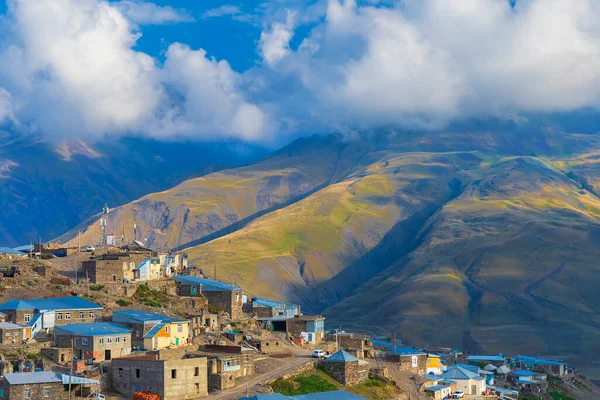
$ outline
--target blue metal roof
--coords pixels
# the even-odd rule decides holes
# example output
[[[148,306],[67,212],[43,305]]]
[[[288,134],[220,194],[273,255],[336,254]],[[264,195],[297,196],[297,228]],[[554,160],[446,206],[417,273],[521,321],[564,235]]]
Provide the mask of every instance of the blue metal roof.
[[[29,251],[33,250],[34,246],[30,244],[26,245],[13,248],[13,250],[15,250],[21,252],[25,251],[29,252]]]
[[[566,365],[566,362],[555,360],[539,358],[534,357],[524,356],[519,355],[514,359],[518,362],[522,362],[531,364],[536,365],[556,365],[554,366],[562,365]]]
[[[454,367],[460,367],[468,370],[473,372],[477,374],[479,373],[480,369],[477,365],[463,364],[460,363],[452,365]]]
[[[0,247],[0,254],[17,255],[19,255],[23,256],[25,254],[22,252],[11,248],[5,247]]]
[[[182,319],[173,318],[163,314],[153,313],[135,310],[114,310],[112,318],[114,322],[128,322],[132,323],[151,322],[157,323],[162,322],[189,322],[188,320]]]
[[[427,354],[421,351],[411,347],[398,347],[394,348],[387,349],[391,352],[400,355],[422,355]]]
[[[517,370],[513,372],[514,375],[521,376],[529,377],[537,375],[535,372],[523,370]]]
[[[12,373],[4,374],[4,378],[7,380],[10,385],[32,384],[41,383],[62,383],[62,379],[61,376],[51,371],[41,371],[39,372],[28,372]]]
[[[236,285],[231,284],[209,279],[192,276],[176,276],[172,278],[180,284],[187,285],[195,285],[202,286],[202,291],[241,291],[242,289]]]
[[[447,384],[445,385],[450,385],[456,383],[456,381],[451,379],[438,379],[438,383]]]
[[[324,360],[324,362],[349,362],[358,361],[358,358],[355,357],[348,353],[342,349],[332,355]]]
[[[168,322],[163,322],[157,324],[148,331],[144,336],[144,338],[153,338],[161,329],[167,325],[168,325]]]
[[[478,374],[470,370],[464,368],[460,366],[453,366],[449,366],[446,372],[439,377],[443,379],[459,380],[474,379],[478,378],[485,379],[478,376]]]
[[[64,325],[55,327],[55,331],[56,335],[93,336],[117,335],[122,334],[131,334],[132,330],[121,325],[108,322],[98,322],[96,323],[88,323]]]
[[[277,301],[263,298],[252,298],[253,303],[255,303],[262,306],[274,308],[280,307],[283,308],[287,307],[290,308],[297,308],[301,306],[295,304]]]
[[[433,385],[426,388],[427,392],[428,391],[434,392],[439,391],[443,389],[447,389],[449,388],[448,386],[438,385]]]
[[[32,310],[36,309],[42,311],[76,310],[80,310],[103,309],[103,307],[97,304],[80,297],[74,296],[66,296],[62,297],[28,300],[13,299],[6,302],[0,306],[0,310]]]
[[[471,356],[467,357],[468,362],[469,361],[476,361],[474,362],[481,361],[485,361],[504,362],[505,358],[501,356],[495,356],[481,355],[479,356]]]

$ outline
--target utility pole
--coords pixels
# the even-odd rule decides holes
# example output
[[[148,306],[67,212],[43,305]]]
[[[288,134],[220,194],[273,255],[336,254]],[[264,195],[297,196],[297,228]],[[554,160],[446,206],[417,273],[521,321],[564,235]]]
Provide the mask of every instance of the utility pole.
[[[335,331],[336,337],[336,352],[339,351],[339,346],[338,333],[339,331],[336,327]]]
[[[79,230],[78,233],[78,252],[82,251],[81,250],[80,235],[81,237],[81,230]]]
[[[216,264],[213,264],[214,270],[214,280],[217,280],[217,269]]]
[[[71,351],[72,349],[71,356],[70,371],[69,376],[68,391],[69,391],[68,395],[68,399],[71,400],[72,379],[73,369],[73,365],[74,345],[74,337],[72,338],[72,342]]]
[[[90,293],[89,292],[90,288],[89,290],[89,279],[88,272],[86,269],[86,274],[87,290],[87,294],[89,298]]]

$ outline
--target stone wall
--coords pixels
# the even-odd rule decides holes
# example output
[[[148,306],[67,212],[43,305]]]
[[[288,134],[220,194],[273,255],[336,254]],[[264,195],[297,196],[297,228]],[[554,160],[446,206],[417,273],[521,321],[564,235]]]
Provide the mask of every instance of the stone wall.
[[[222,292],[210,291],[212,292],[207,291],[203,293],[204,297],[208,300],[208,304],[221,310],[227,312],[232,320],[237,320],[241,319],[243,315],[242,310],[242,291],[232,292],[226,291]]]
[[[253,307],[251,312],[255,313],[258,318],[270,318],[274,317],[274,310],[273,308],[265,307]]]
[[[48,347],[50,348],[41,348],[41,354],[54,362],[59,364],[68,363],[72,361],[72,353],[71,348]]]
[[[279,376],[266,382],[268,384],[273,382],[278,379],[286,380],[291,379],[302,374],[315,370],[317,362],[315,361],[310,361],[290,371],[285,374]]]
[[[17,329],[0,329],[0,344],[22,344],[23,340],[23,336],[24,332],[22,327]]]
[[[59,399],[63,396],[64,388],[61,382],[38,384],[10,385],[3,379],[2,386],[8,395],[7,399],[25,399],[25,391],[29,389],[30,396],[26,399],[35,400]],[[45,396],[45,389],[49,389],[49,395]]]
[[[279,353],[283,351],[282,341],[277,339],[273,340],[250,340],[250,344],[261,352],[265,354],[272,354]]]
[[[88,310],[84,311],[74,310],[63,310],[65,311],[55,312],[55,326],[59,326],[72,324],[87,323],[92,323],[97,321],[96,312],[100,310]]]
[[[368,366],[360,366],[358,361],[353,361],[351,362],[323,362],[320,364],[327,373],[334,379],[342,384],[352,386],[368,378]]]
[[[85,360],[91,360],[98,362],[107,360],[106,350],[110,351],[110,358],[122,357],[131,354],[131,334],[125,334],[101,336],[74,336],[67,334],[56,334],[54,340],[54,345],[57,347],[70,348],[74,337],[74,347],[75,353],[72,357]],[[119,337],[119,342],[116,341],[116,337]],[[126,340],[122,341],[125,336]],[[111,343],[108,342],[110,337]]]
[[[426,364],[427,360],[427,354],[423,354],[421,355],[403,355],[399,356],[399,366],[400,370],[405,371],[411,372],[415,374],[427,374],[427,368]],[[416,357],[416,366],[414,366],[413,357]]]
[[[339,343],[339,348],[344,350],[359,358],[373,357],[373,347],[368,336],[351,334],[327,334],[325,340]]]

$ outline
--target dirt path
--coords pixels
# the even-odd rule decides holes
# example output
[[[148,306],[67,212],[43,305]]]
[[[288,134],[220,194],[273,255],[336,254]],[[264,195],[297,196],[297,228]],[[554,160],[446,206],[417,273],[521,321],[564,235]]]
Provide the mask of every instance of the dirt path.
[[[310,355],[297,355],[286,360],[286,362],[278,366],[268,373],[250,377],[247,381],[241,383],[234,388],[219,393],[208,397],[209,399],[236,400],[246,395],[246,384],[247,382],[248,392],[250,396],[257,394],[257,389],[261,389],[259,385],[265,382],[276,378],[298,367],[314,360]]]

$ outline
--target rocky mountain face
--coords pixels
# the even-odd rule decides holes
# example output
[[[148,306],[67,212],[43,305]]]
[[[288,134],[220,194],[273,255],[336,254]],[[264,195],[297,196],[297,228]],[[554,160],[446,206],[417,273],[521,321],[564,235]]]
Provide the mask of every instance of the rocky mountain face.
[[[401,134],[388,132],[345,139],[336,135],[301,139],[257,163],[190,180],[165,191],[151,194],[113,210],[108,219],[112,230],[132,225],[135,218],[139,237],[158,249],[187,249],[192,263],[210,273],[216,266],[217,278],[242,285],[250,295],[298,301],[306,311],[324,313],[331,325],[373,333],[396,333],[410,344],[437,344],[487,352],[523,352],[566,357],[592,377],[600,376],[600,367],[591,355],[600,351],[595,339],[600,332],[600,302],[595,294],[600,271],[600,184],[599,177],[600,136],[567,134],[550,130],[523,132],[502,129],[492,132],[450,132],[442,134]],[[98,237],[96,218],[80,226],[87,241]],[[75,230],[60,237],[64,241],[74,240]]]
[[[263,149],[232,143],[161,142],[138,138],[128,138],[116,140],[106,140],[93,144],[87,144],[81,141],[58,144],[43,141],[36,137],[0,132],[0,228],[0,246],[13,246],[26,244],[41,237],[43,241],[48,241],[102,210],[105,203],[111,206],[123,204],[151,192],[165,189],[185,179],[203,175],[224,168],[243,165],[254,161],[266,154]]]

